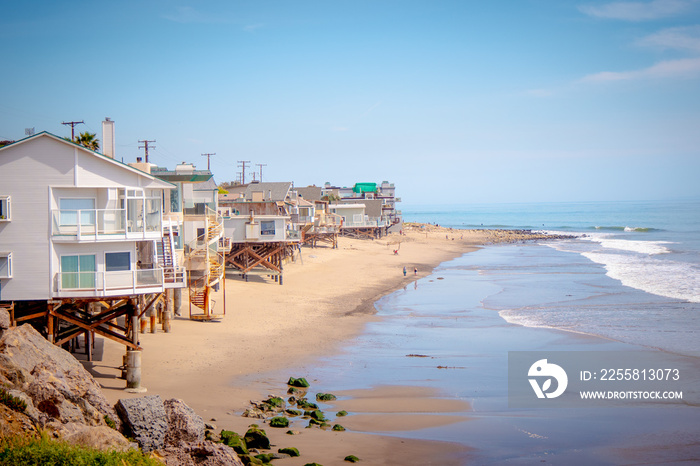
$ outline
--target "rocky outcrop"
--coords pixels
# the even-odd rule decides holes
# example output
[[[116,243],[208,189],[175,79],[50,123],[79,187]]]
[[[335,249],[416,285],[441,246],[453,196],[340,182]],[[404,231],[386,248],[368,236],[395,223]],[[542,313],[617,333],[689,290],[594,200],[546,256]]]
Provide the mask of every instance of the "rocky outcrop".
[[[0,385],[4,404],[0,403],[0,437],[37,436],[40,428],[70,443],[101,449],[122,451],[138,447],[162,459],[166,464],[218,466],[231,465],[243,465],[233,449],[226,445],[205,440],[205,424],[202,418],[181,400],[171,399],[164,402],[158,395],[120,400],[114,408],[108,403],[96,381],[71,354],[50,343],[30,325],[9,328],[9,315],[0,308]],[[123,419],[123,431],[139,443],[131,442],[119,432]]]
[[[166,435],[169,429],[168,418],[163,401],[159,395],[150,395],[138,398],[122,399],[117,402],[116,409],[124,425],[124,431],[126,435],[134,438],[145,453],[155,450],[162,449],[165,445]]]
[[[24,399],[28,406],[25,412],[38,426],[42,427],[50,423],[66,424],[71,422],[94,426],[106,426],[105,415],[118,422],[116,414],[103,395],[97,382],[70,353],[50,343],[30,325],[24,325],[5,330],[0,338],[0,383],[10,390],[16,390],[16,396]],[[26,398],[17,393],[24,393]]]

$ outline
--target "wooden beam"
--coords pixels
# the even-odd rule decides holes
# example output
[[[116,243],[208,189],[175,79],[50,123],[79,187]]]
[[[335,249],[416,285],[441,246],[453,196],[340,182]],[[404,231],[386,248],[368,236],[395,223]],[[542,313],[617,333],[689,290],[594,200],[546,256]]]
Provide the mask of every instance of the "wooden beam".
[[[47,316],[48,314],[48,310],[37,313],[15,318],[15,322],[20,322],[33,319],[35,318]]]
[[[91,330],[98,334],[117,342],[125,345],[137,350],[141,350],[142,348],[128,340],[124,337],[106,329],[91,326],[90,324],[82,321],[78,318],[66,315],[63,313],[58,313],[56,317],[86,330]]]

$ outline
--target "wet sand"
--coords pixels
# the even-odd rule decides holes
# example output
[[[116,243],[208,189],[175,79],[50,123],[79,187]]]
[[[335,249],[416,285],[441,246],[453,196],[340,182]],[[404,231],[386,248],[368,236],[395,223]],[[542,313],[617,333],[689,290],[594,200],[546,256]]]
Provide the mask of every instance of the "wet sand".
[[[263,380],[272,372],[314,361],[317,357],[332,354],[341,344],[359,336],[366,323],[376,319],[374,304],[379,298],[429,274],[440,263],[473,250],[484,243],[521,241],[529,236],[515,232],[466,231],[407,225],[403,235],[393,234],[378,240],[340,239],[339,248],[303,248],[301,257],[285,265],[283,287],[268,278],[251,276],[248,283],[230,273],[225,285],[226,315],[221,321],[204,323],[189,320],[187,304],[182,307],[183,316],[173,320],[171,333],[142,334],[140,342],[144,350],[142,360],[142,384],[150,394],[182,399],[206,420],[213,419],[218,431],[223,428],[240,432],[256,420],[239,416],[253,400],[265,399],[270,386],[284,386],[285,380]],[[302,434],[290,438],[278,430],[267,428],[273,442],[281,446],[293,445],[308,452],[302,458],[283,460],[287,464],[304,464],[310,461],[332,464],[351,454],[363,457],[363,464],[461,464],[469,449],[462,445],[444,442],[410,441],[386,436],[305,429]],[[105,340],[102,360],[92,363],[92,369],[110,402],[134,396],[124,391],[125,382],[117,378],[124,348],[115,343]],[[444,425],[463,420],[468,413],[468,406],[453,406],[454,415],[444,415],[446,407],[439,401],[433,411],[439,416],[403,411],[401,423],[407,428]],[[368,409],[356,427],[364,432],[390,432],[386,419]],[[218,310],[223,309],[224,293],[222,289],[214,298]],[[406,403],[426,400],[423,395],[409,395]]]

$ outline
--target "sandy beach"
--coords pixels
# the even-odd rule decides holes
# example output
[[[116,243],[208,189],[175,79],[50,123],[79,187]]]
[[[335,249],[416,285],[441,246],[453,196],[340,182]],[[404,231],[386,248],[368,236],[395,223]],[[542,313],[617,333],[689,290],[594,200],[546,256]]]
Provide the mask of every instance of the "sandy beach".
[[[251,276],[248,282],[230,272],[225,285],[226,316],[218,322],[198,322],[187,319],[188,307],[184,303],[181,316],[172,321],[172,333],[142,333],[140,342],[144,350],[142,360],[142,386],[151,394],[182,399],[219,430],[223,428],[241,432],[257,420],[239,416],[254,400],[262,400],[270,393],[267,387],[279,385],[278,395],[285,395],[286,380],[272,381],[262,379],[264,373],[313,362],[314,358],[332,353],[340,344],[357,336],[374,316],[374,302],[381,297],[429,273],[439,264],[488,243],[521,241],[527,237],[519,232],[451,230],[431,225],[406,225],[403,235],[392,234],[377,240],[340,239],[338,248],[303,248],[300,256],[285,265],[283,286],[267,278]],[[268,429],[273,443],[283,446],[292,444],[307,453],[302,457],[282,460],[277,464],[304,464],[311,461],[333,465],[349,454],[363,457],[363,464],[429,463],[436,461],[446,465],[453,456],[455,464],[466,454],[465,447],[450,443],[417,441],[408,446],[404,439],[374,435],[307,429],[292,438],[284,434],[285,429]],[[461,421],[468,415],[468,406],[439,399],[439,392],[432,398],[409,387],[393,387],[385,393],[352,400],[347,408],[357,409],[361,403],[364,416],[346,422],[350,431],[354,427],[365,432],[385,432],[393,429],[387,427],[387,409],[402,413],[402,429],[414,429]],[[105,340],[102,358],[93,362],[91,368],[111,403],[132,395],[124,391],[125,382],[118,377],[124,347]],[[223,288],[214,298],[218,310],[223,308],[224,294]],[[420,398],[420,412],[412,413]],[[393,408],[382,401],[393,398]],[[299,378],[307,374],[288,374]]]

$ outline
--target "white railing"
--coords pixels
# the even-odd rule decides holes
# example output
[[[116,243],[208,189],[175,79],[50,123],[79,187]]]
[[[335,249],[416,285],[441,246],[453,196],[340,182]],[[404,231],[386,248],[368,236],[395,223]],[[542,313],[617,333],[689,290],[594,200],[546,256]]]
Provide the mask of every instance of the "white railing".
[[[357,221],[347,220],[342,223],[342,228],[352,228],[373,227],[382,227],[386,226],[386,222],[382,220],[374,219],[366,219],[362,221]]]
[[[165,268],[163,270],[164,280],[164,284],[166,288],[180,287],[184,287],[186,283],[186,268],[177,266],[179,267]]]
[[[101,296],[114,295],[120,293],[128,293],[137,294],[148,288],[162,288],[165,282],[164,270],[159,268],[144,269],[120,271],[100,272],[62,272],[56,273],[56,290],[61,294],[76,292],[82,296],[87,295]]]
[[[80,210],[52,210],[52,236],[74,236],[79,239],[85,237],[97,238],[101,237],[108,238],[132,236],[150,236],[162,234],[162,223],[160,211],[146,213],[145,217],[141,216],[131,219],[129,213],[126,209],[84,209]]]
[[[297,230],[286,230],[286,239],[289,240],[301,240],[301,231]]]

